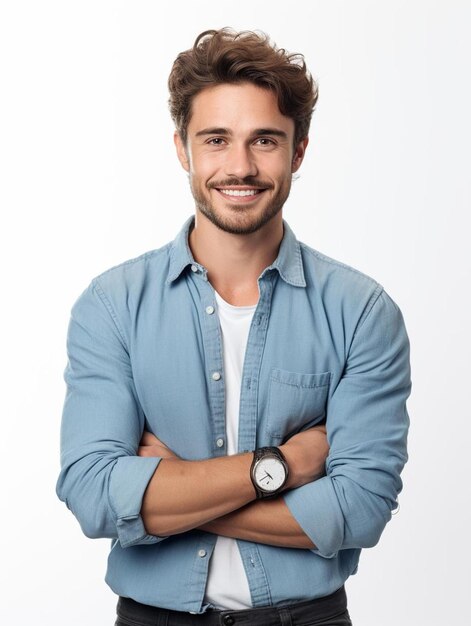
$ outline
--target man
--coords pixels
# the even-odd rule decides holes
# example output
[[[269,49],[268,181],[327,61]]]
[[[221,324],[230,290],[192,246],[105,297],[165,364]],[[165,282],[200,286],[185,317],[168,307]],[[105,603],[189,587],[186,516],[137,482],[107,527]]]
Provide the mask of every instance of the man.
[[[308,130],[318,91],[300,55],[289,55],[260,34],[223,29],[201,33],[193,47],[176,58],[169,80],[171,114],[176,126],[174,138],[179,161],[187,172],[196,210],[172,243],[115,267],[95,278],[74,305],[68,335],[67,393],[62,424],[62,467],[57,486],[58,495],[76,515],[86,536],[112,538],[106,581],[119,598],[117,624],[350,624],[343,583],[357,568],[361,548],[375,546],[396,505],[406,453],[408,418],[405,403],[410,391],[408,340],[400,311],[378,283],[355,270],[326,257],[298,241],[281,214],[294,174],[301,166],[308,143]]]

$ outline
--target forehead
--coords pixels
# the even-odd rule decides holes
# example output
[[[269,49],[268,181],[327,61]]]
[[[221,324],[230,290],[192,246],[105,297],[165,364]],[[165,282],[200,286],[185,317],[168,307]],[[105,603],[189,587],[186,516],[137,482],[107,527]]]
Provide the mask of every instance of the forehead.
[[[192,103],[190,120],[188,126],[188,133],[193,134],[204,128],[209,126],[229,128],[236,132],[250,131],[254,128],[270,128],[275,126],[289,133],[294,131],[294,121],[280,112],[275,93],[269,89],[260,87],[251,83],[242,83],[240,84],[223,84],[205,88],[194,97]]]

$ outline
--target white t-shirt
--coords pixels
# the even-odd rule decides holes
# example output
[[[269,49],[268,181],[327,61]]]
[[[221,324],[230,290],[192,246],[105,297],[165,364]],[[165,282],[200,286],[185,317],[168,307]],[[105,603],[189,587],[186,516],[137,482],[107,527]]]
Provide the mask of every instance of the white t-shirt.
[[[219,294],[215,292],[222,337],[225,381],[225,402],[227,455],[238,453],[238,434],[240,393],[243,367],[247,341],[252,319],[256,306],[234,306],[223,300]],[[252,607],[251,596],[245,571],[238,547],[235,539],[219,536],[209,563],[209,572],[204,602],[208,602],[221,609],[239,610]]]

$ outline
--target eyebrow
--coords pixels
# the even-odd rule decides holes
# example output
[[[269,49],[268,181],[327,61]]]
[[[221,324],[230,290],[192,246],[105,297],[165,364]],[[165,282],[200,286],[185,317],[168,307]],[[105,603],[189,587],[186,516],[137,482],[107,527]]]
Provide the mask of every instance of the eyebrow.
[[[270,135],[279,137],[287,140],[288,136],[286,132],[279,129],[273,128],[260,128],[254,130],[251,134],[252,136],[265,135]],[[213,128],[208,128],[198,131],[195,135],[196,137],[215,134],[218,135],[222,135],[231,136],[232,132],[230,129],[221,127],[211,127]]]

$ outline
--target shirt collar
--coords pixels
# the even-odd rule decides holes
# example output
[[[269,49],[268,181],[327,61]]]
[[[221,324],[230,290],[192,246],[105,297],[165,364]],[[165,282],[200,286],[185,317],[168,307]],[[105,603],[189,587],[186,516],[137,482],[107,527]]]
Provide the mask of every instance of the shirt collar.
[[[261,279],[268,270],[276,269],[283,280],[291,285],[301,287],[305,287],[306,283],[304,275],[300,245],[295,235],[285,220],[283,220],[284,232],[282,240],[277,257],[271,265],[264,269],[260,277]],[[168,285],[178,278],[186,267],[191,266],[206,277],[207,270],[195,261],[191,252],[188,241],[189,233],[194,223],[195,215],[191,215],[185,222],[179,233],[171,244],[170,253],[170,263],[167,280]]]

